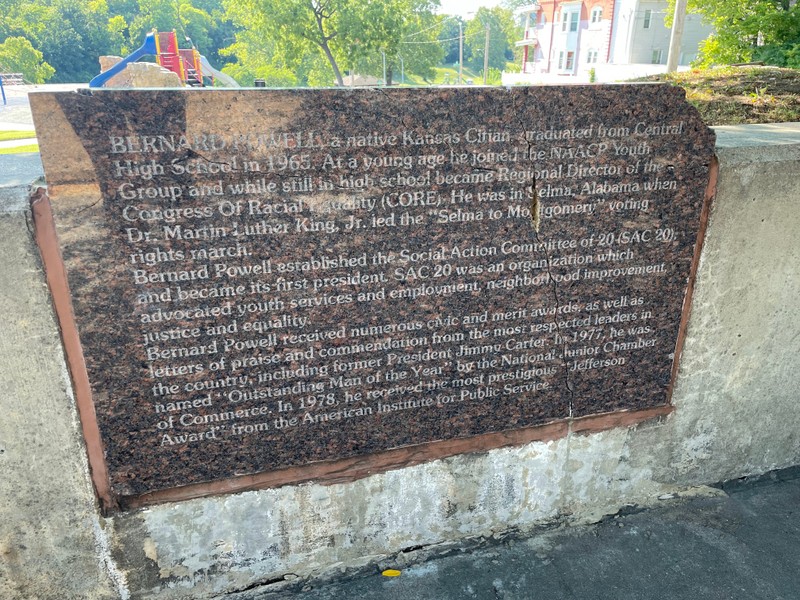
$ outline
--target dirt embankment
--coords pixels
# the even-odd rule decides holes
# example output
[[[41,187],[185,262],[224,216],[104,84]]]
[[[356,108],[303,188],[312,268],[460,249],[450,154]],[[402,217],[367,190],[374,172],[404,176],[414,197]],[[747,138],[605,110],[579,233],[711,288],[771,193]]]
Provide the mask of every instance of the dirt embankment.
[[[639,81],[665,81],[684,88],[689,102],[697,107],[706,123],[710,125],[731,125],[747,123],[767,123],[800,121],[800,70],[763,66],[742,66],[693,71],[647,77]]]

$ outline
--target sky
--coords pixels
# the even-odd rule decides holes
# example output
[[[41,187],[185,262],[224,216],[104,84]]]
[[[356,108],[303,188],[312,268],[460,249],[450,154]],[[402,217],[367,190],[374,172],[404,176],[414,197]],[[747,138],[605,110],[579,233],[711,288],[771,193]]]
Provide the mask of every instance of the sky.
[[[466,18],[468,13],[475,12],[480,7],[485,7],[490,8],[500,4],[500,0],[440,0],[440,8],[438,12],[442,14],[460,15]]]

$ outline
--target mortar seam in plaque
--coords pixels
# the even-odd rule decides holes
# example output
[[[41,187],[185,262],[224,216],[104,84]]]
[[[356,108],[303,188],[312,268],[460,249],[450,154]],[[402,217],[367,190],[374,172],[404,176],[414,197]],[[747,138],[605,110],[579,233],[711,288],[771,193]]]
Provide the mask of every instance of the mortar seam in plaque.
[[[310,480],[340,481],[441,457],[631,423],[667,414],[713,183],[715,138],[677,88],[658,85],[358,90],[169,90],[33,93],[31,99],[50,197],[38,200],[37,231],[59,315],[98,493],[106,509]]]

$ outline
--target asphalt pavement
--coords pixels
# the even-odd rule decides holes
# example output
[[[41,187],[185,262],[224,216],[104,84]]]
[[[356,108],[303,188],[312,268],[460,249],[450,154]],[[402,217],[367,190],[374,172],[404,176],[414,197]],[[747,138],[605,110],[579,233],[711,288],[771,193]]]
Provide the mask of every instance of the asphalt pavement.
[[[399,556],[392,562],[374,566],[372,574],[362,572],[357,576],[317,585],[299,581],[285,585],[281,591],[270,591],[264,587],[224,597],[237,600],[275,600],[287,598],[303,600],[665,600],[800,600],[800,469],[795,468],[753,479],[730,482],[694,497],[665,500],[661,506],[638,512],[634,509],[591,526],[565,527],[543,531],[529,537],[490,541],[468,549],[449,549],[448,555],[414,563],[412,558]],[[380,570],[395,567],[401,573],[394,577],[382,576]]]

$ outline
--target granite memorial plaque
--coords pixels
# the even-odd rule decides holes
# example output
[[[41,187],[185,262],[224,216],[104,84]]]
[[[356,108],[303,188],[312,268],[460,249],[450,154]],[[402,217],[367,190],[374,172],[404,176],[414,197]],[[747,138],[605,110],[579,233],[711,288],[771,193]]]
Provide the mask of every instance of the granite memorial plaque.
[[[683,306],[697,250],[713,159],[713,136],[678,89],[661,85],[571,87],[244,91],[174,90],[31,94],[50,202],[36,211],[40,243],[46,247],[49,206],[69,289],[70,311],[59,311],[76,386],[85,378],[84,424],[97,435],[93,467],[108,484],[107,503],[170,489],[337,461],[618,411],[634,411],[667,405]]]

